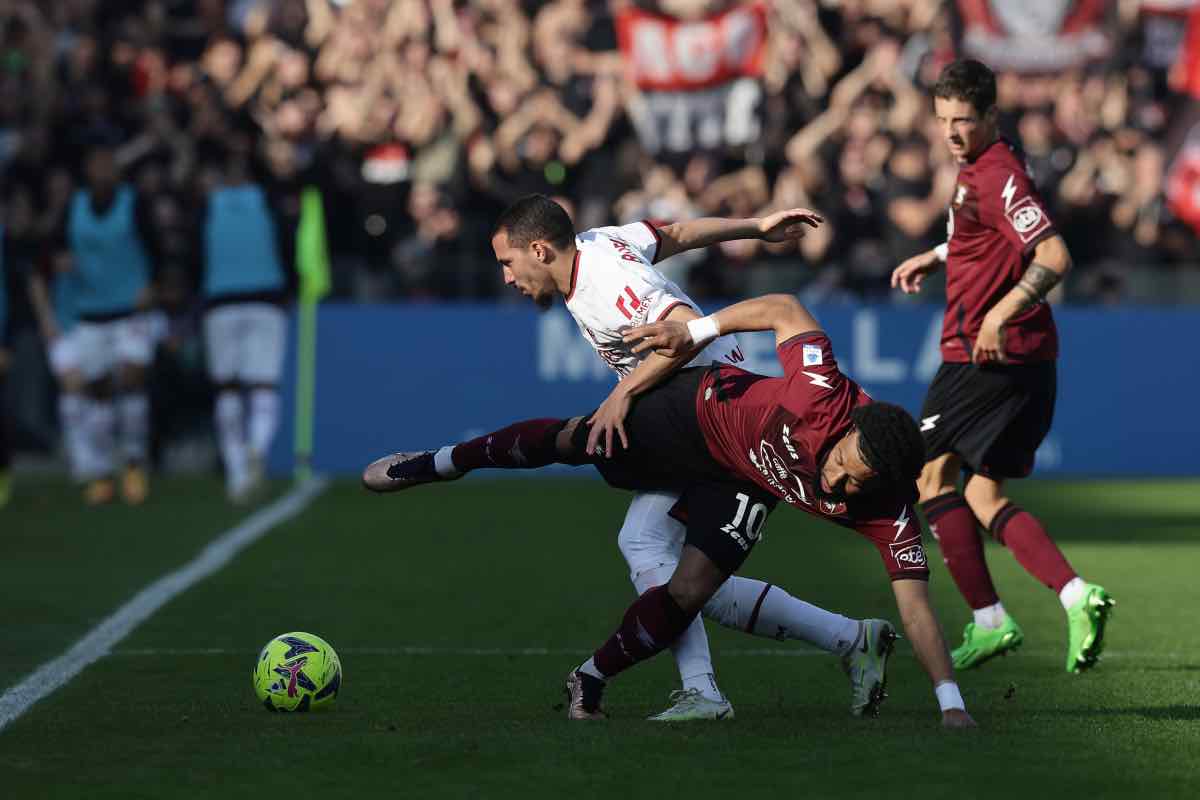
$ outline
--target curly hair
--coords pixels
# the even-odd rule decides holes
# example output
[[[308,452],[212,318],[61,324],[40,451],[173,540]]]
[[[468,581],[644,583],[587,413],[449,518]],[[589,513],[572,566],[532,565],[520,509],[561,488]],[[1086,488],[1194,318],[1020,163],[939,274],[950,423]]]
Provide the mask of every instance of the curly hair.
[[[860,433],[859,442],[860,452],[866,463],[877,475],[882,487],[892,491],[903,490],[904,495],[911,494],[925,461],[926,452],[924,440],[914,419],[904,408],[887,402],[874,402],[851,411],[851,419]]]

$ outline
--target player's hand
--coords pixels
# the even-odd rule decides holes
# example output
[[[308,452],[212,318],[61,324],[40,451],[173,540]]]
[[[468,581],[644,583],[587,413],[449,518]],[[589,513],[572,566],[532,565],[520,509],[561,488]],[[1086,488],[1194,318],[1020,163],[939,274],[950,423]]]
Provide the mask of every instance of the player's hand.
[[[623,448],[628,449],[628,441],[623,423],[632,405],[632,399],[619,383],[587,422],[591,429],[586,444],[586,452],[590,455],[601,455],[600,441],[603,440],[602,452],[605,457],[611,458],[613,453],[613,436],[615,432]]]
[[[635,355],[650,351],[654,351],[672,359],[690,353],[694,350],[694,342],[685,322],[674,320],[666,320],[629,329],[623,336],[623,342],[628,344],[635,343],[631,350]]]
[[[978,727],[977,724],[965,709],[949,709],[943,712],[942,721],[942,727],[949,729],[966,729]]]
[[[1004,321],[997,318],[989,313],[983,321],[972,352],[972,362],[976,364],[1003,363],[1007,360],[1004,348]]]
[[[900,289],[904,294],[914,294],[919,292],[924,277],[936,271],[940,263],[933,249],[908,258],[893,271],[891,278],[891,287]]]
[[[769,242],[776,243],[803,238],[806,232],[806,226],[814,229],[824,222],[824,218],[814,211],[803,208],[794,208],[774,213],[759,220],[758,225],[761,239]]]

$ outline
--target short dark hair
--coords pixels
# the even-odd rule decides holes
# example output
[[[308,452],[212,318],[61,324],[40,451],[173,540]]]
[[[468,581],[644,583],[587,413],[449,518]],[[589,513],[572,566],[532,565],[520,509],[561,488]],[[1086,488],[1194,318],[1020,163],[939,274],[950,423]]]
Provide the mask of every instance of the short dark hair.
[[[933,96],[937,98],[967,101],[981,116],[996,104],[997,92],[995,75],[986,65],[979,61],[970,59],[961,59],[952,62],[943,69],[933,87]]]
[[[513,203],[500,215],[493,230],[493,235],[505,230],[510,244],[515,247],[524,247],[536,240],[543,240],[560,249],[566,248],[575,238],[574,225],[564,208],[544,194],[530,194],[520,198]]]
[[[860,433],[859,450],[866,463],[876,474],[881,488],[910,497],[915,495],[915,483],[925,463],[926,450],[924,440],[914,419],[904,408],[887,402],[874,402],[851,411],[851,419]]]

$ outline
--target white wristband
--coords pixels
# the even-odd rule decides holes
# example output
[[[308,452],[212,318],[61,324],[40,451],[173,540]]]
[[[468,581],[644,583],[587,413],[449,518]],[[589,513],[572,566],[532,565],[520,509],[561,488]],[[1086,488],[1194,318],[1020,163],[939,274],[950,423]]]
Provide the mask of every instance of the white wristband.
[[[935,694],[938,700],[941,712],[953,709],[960,709],[965,711],[965,705],[958,687],[954,681],[944,681],[935,686]]]
[[[687,327],[696,347],[702,347],[714,340],[721,334],[715,316],[709,315],[687,321]]]
[[[948,242],[944,242],[933,248],[933,251],[940,262],[946,262],[948,257]]]

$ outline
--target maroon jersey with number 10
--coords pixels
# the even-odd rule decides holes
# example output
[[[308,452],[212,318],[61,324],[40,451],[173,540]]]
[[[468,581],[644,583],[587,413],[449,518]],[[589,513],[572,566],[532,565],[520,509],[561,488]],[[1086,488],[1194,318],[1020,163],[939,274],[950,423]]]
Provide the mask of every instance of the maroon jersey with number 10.
[[[880,554],[891,579],[927,579],[929,575],[919,527],[911,508],[916,498],[915,482],[905,491],[852,504],[826,501],[817,495],[823,458],[852,425],[851,411],[872,401],[865,391],[840,371],[828,337],[819,330],[794,336],[778,346],[777,352],[785,373],[783,377],[767,377],[719,363],[703,378],[696,400],[699,425],[711,455],[728,470],[755,483],[799,510],[854,530],[871,541]]]
[[[948,218],[947,303],[940,343],[944,362],[970,362],[974,343],[986,313],[1019,282],[1030,262],[1035,244],[1056,233],[1023,162],[1010,143],[999,138],[974,159],[961,167]],[[1052,360],[1058,356],[1058,336],[1049,305],[1043,301],[1014,316],[1005,327],[1005,352],[1010,364]]]

